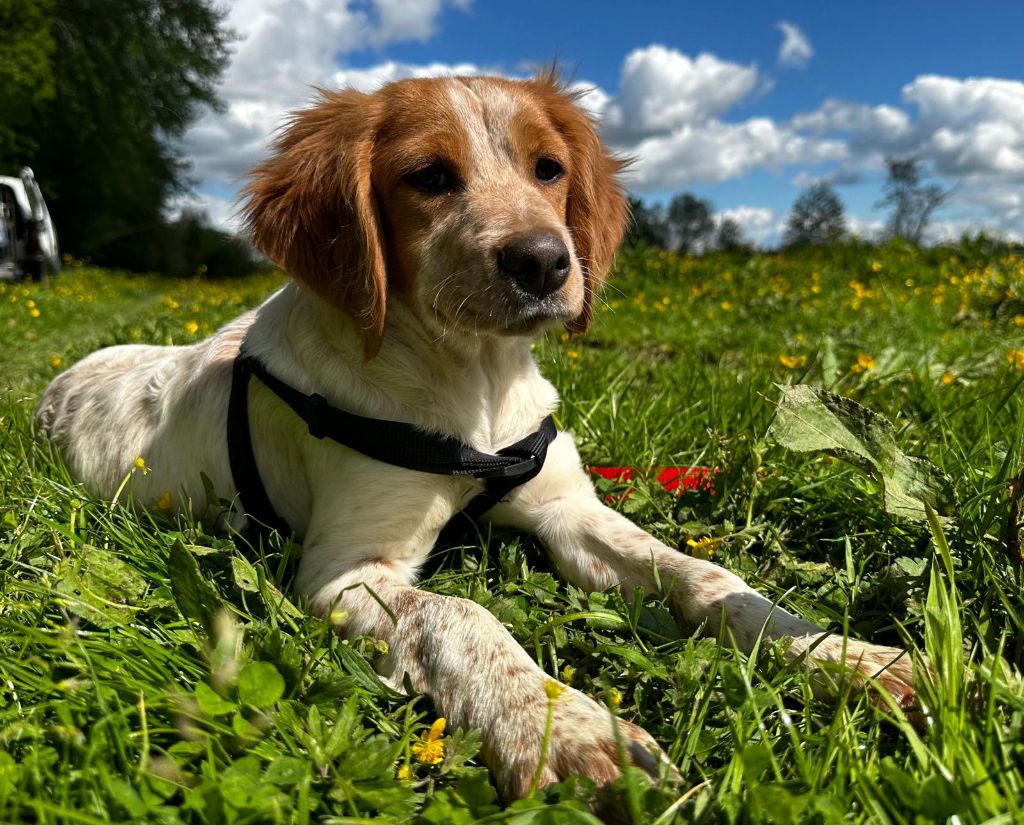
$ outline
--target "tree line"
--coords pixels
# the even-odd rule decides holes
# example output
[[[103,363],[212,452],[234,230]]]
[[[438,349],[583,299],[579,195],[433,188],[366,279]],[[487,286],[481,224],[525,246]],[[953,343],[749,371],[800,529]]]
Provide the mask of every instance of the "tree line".
[[[629,235],[630,241],[689,254],[696,254],[716,250],[726,251],[749,250],[753,245],[746,239],[739,221],[727,216],[715,217],[713,203],[687,192],[672,198],[666,206],[645,203],[638,198],[630,198],[633,220]],[[886,157],[887,176],[883,188],[883,197],[876,205],[889,211],[882,240],[899,238],[916,245],[921,244],[934,213],[950,196],[950,191],[926,182],[920,160],[914,157]],[[813,184],[803,191],[795,201],[788,216],[782,239],[783,248],[826,245],[838,242],[850,235],[843,203],[832,185],[824,181]]]
[[[171,197],[190,190],[189,167],[180,150],[180,139],[204,107],[220,107],[216,89],[228,61],[232,34],[225,28],[223,9],[208,0],[0,0],[0,174],[16,175],[22,166],[32,166],[49,207],[63,251],[97,264],[186,276],[202,271],[212,277],[251,271],[255,258],[247,245],[210,227],[203,214],[191,213],[169,220],[166,209]]]

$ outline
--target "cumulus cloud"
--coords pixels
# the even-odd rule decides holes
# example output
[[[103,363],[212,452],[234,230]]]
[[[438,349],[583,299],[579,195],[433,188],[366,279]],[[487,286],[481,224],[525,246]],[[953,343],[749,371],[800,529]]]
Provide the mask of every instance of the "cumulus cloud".
[[[957,78],[924,74],[904,86],[901,93],[902,108],[885,105],[874,106],[841,100],[826,100],[817,110],[794,117],[786,125],[796,132],[844,142],[848,151],[838,168],[828,173],[838,181],[883,175],[885,156],[916,157],[931,174],[956,187],[955,200],[974,209],[975,217],[962,220],[946,219],[946,227],[977,228],[983,223],[1008,235],[1018,235],[1024,228],[1021,194],[1024,183],[1024,82],[997,78]]]
[[[801,29],[794,24],[786,21],[780,21],[776,27],[782,32],[783,40],[778,51],[778,61],[780,65],[795,68],[801,68],[805,66],[813,55],[814,51],[809,40]]]
[[[676,129],[705,123],[716,118],[748,96],[758,84],[759,76],[757,68],[721,60],[713,55],[703,53],[694,58],[660,45],[653,45],[630,53],[623,62],[617,96],[607,100],[602,113],[609,136],[614,141],[623,142],[670,133]]]
[[[675,189],[699,183],[717,183],[736,178],[756,169],[772,169],[794,164],[811,164],[845,159],[846,149],[841,141],[809,139],[779,126],[768,118],[754,118],[738,123],[710,121],[700,125],[682,127],[668,135],[647,138],[628,149],[636,159],[626,178],[627,184],[639,190],[653,191]]]

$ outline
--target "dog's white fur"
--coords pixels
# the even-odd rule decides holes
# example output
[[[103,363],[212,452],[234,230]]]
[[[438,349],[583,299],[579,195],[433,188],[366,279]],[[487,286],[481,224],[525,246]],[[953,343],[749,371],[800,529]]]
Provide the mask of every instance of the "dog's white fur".
[[[96,495],[110,497],[141,454],[152,471],[133,480],[136,498],[150,505],[172,490],[176,507],[207,501],[199,474],[205,473],[221,495],[234,495],[224,433],[232,361],[243,338],[271,372],[299,388],[361,415],[406,421],[491,453],[528,435],[559,400],[530,355],[530,336],[550,320],[577,323],[610,260],[593,227],[577,226],[584,184],[603,203],[615,247],[622,232],[621,193],[612,181],[617,164],[604,153],[583,161],[593,133],[585,117],[567,124],[571,102],[553,80],[448,79],[395,84],[372,96],[343,92],[298,118],[277,144],[275,158],[256,170],[248,213],[258,243],[299,278],[205,341],[189,347],[122,346],[96,352],[54,380],[40,400],[37,421],[61,450],[69,469]],[[525,794],[536,767],[547,705],[546,676],[494,617],[473,602],[419,591],[412,585],[442,526],[482,488],[478,481],[419,473],[378,463],[330,441],[311,438],[300,419],[255,381],[250,406],[256,456],[270,499],[304,543],[296,587],[319,615],[341,605],[349,616],[344,632],[387,640],[389,649],[380,673],[398,687],[407,676],[454,725],[482,730],[485,756],[507,798]],[[725,632],[747,651],[759,638],[793,637],[785,655],[813,668],[844,662],[858,687],[874,676],[901,701],[912,695],[910,664],[900,651],[831,635],[775,606],[724,569],[668,548],[597,499],[568,432],[552,444],[542,473],[493,509],[487,519],[538,534],[564,577],[582,588],[668,589],[669,603],[680,622],[714,636]],[[541,781],[548,783],[577,772],[604,783],[619,773],[611,716],[584,693],[568,688],[556,704],[552,743]],[[564,239],[573,255],[569,281],[540,314],[494,270],[494,249],[513,233],[539,227]],[[328,259],[348,234],[360,233],[363,255],[386,267],[387,292],[374,304],[372,260],[362,272],[368,292],[333,298],[337,283],[310,273],[320,255]],[[444,161],[458,173],[459,189],[437,195],[411,190],[402,175],[445,152]],[[420,151],[403,101],[423,108],[456,135],[457,145]],[[620,721],[631,761],[653,771],[658,747],[642,729]],[[342,198],[349,207],[321,248],[316,233],[316,196]],[[542,187],[530,172],[537,151],[551,154],[566,168],[566,180]],[[374,173],[357,184],[347,160],[369,150],[359,163],[395,164],[391,178]],[[388,129],[390,148],[359,149],[370,128]],[[389,604],[397,625],[363,586]],[[377,199],[371,212],[359,211],[357,200]],[[341,176],[339,195],[323,177]],[[354,277],[335,261],[333,277]]]

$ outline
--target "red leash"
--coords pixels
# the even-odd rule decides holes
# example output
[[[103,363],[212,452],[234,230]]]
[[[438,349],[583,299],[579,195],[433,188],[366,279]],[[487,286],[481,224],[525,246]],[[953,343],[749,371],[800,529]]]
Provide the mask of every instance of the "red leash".
[[[668,467],[657,469],[654,479],[667,491],[680,494],[686,491],[695,491],[714,495],[714,478],[717,473],[716,468],[702,467]],[[630,482],[637,475],[645,475],[632,467],[590,467],[589,471],[593,474],[611,481]]]

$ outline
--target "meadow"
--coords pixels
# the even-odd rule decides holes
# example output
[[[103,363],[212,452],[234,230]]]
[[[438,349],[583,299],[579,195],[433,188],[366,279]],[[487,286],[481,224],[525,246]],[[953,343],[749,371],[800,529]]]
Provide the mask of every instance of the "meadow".
[[[533,540],[508,532],[473,534],[436,554],[422,586],[475,600],[498,616],[545,670],[650,730],[679,769],[683,783],[658,785],[632,773],[619,781],[619,817],[626,822],[1013,823],[1024,821],[1024,580],[1020,522],[1024,480],[1024,257],[980,241],[942,248],[844,246],[782,254],[716,254],[694,259],[636,247],[624,249],[589,336],[572,340],[554,330],[535,346],[540,364],[564,395],[557,426],[572,430],[588,465],[639,467],[635,482],[598,481],[611,502],[669,545],[716,560],[788,607],[837,630],[928,655],[935,669],[920,668],[921,727],[862,695],[815,698],[808,676],[765,644],[751,657],[675,626],[658,594],[626,602],[617,591],[589,595],[562,584]],[[504,809],[495,796],[473,731],[439,730],[428,699],[391,692],[373,676],[379,640],[340,641],[327,621],[311,619],[288,596],[298,547],[274,545],[262,560],[192,517],[138,512],[130,505],[131,475],[116,502],[94,500],[77,487],[30,425],[35,400],[49,378],[99,346],[131,342],[191,344],[260,300],[283,280],[278,272],[225,281],[171,280],[98,270],[75,262],[49,284],[0,284],[0,823],[122,823],[593,823],[587,782],[571,780]],[[932,463],[950,488],[940,512],[915,517],[888,512],[885,479],[845,460],[842,452],[797,452],[779,444],[772,426],[784,388],[807,383],[854,400],[891,421],[897,449]],[[714,468],[713,488],[667,493],[644,469],[683,466]]]

